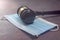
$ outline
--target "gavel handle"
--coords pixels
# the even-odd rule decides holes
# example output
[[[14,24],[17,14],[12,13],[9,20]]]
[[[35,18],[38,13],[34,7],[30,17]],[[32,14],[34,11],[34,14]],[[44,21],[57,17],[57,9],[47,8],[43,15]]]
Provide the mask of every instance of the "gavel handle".
[[[57,11],[50,11],[40,12],[36,11],[35,14],[38,15],[53,15],[60,14],[60,10],[55,10]]]

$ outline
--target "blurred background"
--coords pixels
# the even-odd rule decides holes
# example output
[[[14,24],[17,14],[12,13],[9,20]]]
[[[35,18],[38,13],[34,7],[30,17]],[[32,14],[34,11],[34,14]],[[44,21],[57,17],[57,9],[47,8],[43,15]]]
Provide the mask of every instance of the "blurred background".
[[[13,14],[17,13],[17,10],[20,6],[25,5],[29,7],[31,9],[35,11],[49,11],[60,10],[60,0],[0,0],[0,16],[11,14]],[[26,34],[17,28],[9,22],[5,20],[0,20],[0,40],[31,40],[31,38]],[[60,29],[58,31],[54,32],[49,31],[49,32],[39,37],[37,40],[60,40]],[[52,17],[48,18],[50,17],[46,18],[45,19],[49,21],[50,21],[59,25],[60,28],[60,14],[58,17]]]
[[[49,11],[56,10],[60,10],[60,0],[0,0],[0,16],[6,15],[7,14],[11,14],[16,13],[16,12],[18,8],[19,7],[23,5],[26,5],[31,9],[35,11]]]

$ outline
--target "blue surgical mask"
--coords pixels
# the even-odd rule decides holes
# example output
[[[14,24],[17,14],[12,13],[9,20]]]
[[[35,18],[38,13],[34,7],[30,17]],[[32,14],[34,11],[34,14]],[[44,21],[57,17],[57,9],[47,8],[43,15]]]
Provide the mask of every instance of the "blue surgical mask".
[[[9,21],[13,24],[18,28],[34,36],[38,36],[37,37],[43,33],[44,33],[49,30],[56,27],[57,25],[58,27],[58,25],[50,22],[42,18],[37,18],[35,19],[33,24],[27,25],[24,24],[21,19],[17,14],[13,14],[11,15],[6,15],[5,18],[9,20],[7,21]]]

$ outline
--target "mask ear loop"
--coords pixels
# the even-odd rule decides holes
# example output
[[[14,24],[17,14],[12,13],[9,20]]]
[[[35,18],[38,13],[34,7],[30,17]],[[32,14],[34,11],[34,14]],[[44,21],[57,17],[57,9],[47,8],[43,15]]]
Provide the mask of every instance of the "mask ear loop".
[[[57,24],[55,28],[50,30],[50,31],[54,32],[59,30],[59,26]],[[41,18],[38,16],[36,16],[36,18]]]
[[[51,31],[55,32],[53,31],[58,31],[59,30],[59,26],[56,26],[56,28],[49,30]]]

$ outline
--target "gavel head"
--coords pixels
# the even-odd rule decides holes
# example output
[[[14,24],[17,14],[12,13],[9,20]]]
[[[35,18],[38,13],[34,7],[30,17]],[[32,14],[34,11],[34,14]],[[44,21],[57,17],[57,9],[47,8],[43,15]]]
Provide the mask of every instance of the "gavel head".
[[[26,6],[22,6],[18,8],[17,13],[18,15],[25,24],[32,24],[34,21],[36,14],[35,16],[35,12]]]

